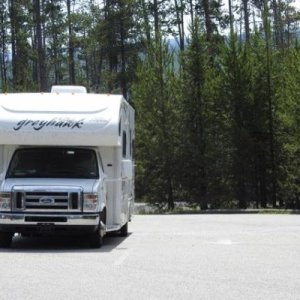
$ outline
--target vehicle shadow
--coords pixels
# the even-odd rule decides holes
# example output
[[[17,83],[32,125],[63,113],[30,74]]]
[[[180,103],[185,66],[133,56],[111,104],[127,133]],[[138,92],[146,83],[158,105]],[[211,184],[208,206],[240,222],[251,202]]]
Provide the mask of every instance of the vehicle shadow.
[[[72,252],[76,253],[81,252],[91,253],[100,252],[110,252],[116,248],[128,238],[130,237],[131,233],[128,233],[128,237],[121,237],[117,234],[110,233],[104,237],[104,243],[102,247],[98,249],[91,248],[88,241],[86,237],[66,236],[52,236],[30,237],[21,237],[20,235],[14,236],[12,243],[11,248],[7,249],[0,249],[0,253],[14,252],[16,253],[20,252],[45,253],[49,252],[53,253]]]

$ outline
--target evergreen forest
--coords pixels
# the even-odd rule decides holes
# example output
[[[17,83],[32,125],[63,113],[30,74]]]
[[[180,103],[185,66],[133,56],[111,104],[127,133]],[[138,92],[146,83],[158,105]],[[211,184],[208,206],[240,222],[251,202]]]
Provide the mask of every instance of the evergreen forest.
[[[294,0],[84,0],[0,0],[0,92],[48,92],[52,85],[85,85],[90,92],[123,94],[136,110],[135,158],[136,162],[136,199],[172,210],[177,201],[200,206],[202,210],[209,208],[300,208],[300,13]]]

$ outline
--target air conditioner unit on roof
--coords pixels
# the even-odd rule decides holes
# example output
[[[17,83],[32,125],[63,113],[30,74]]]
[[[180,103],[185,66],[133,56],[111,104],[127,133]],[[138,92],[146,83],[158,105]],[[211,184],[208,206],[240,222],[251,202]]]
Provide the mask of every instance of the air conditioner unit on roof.
[[[87,91],[85,87],[83,86],[64,86],[56,85],[51,87],[51,93],[87,93]]]

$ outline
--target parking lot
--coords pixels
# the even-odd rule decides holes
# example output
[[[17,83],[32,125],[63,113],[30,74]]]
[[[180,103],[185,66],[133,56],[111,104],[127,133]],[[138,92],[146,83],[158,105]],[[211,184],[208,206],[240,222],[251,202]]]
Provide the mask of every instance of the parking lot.
[[[0,299],[154,299],[300,299],[300,215],[238,215],[136,215],[128,228],[130,233],[127,238],[112,236],[106,238],[104,246],[100,249],[89,249],[88,243],[83,240],[60,238],[55,239],[14,237],[12,249],[0,250]]]

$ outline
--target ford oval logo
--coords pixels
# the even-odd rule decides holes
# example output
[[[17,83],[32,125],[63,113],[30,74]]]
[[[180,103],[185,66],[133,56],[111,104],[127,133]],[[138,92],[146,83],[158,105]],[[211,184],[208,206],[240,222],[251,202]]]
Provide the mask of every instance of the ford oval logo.
[[[41,198],[40,198],[39,202],[42,204],[53,204],[55,203],[55,199],[53,198],[47,197],[43,197]]]

